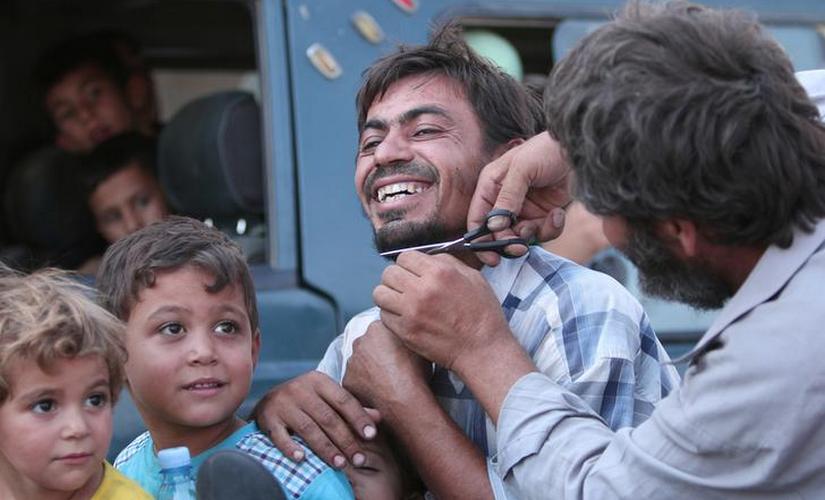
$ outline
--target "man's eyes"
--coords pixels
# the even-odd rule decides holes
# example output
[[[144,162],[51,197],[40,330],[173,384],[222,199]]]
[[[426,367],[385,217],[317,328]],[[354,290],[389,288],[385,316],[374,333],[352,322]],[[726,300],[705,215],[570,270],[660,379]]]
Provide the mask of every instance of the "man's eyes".
[[[414,132],[414,136],[419,137],[435,134],[439,133],[440,129],[435,128],[431,127],[423,127],[418,129]]]
[[[361,152],[369,152],[375,149],[381,142],[381,140],[377,138],[371,138],[362,142],[361,149],[360,147]]]

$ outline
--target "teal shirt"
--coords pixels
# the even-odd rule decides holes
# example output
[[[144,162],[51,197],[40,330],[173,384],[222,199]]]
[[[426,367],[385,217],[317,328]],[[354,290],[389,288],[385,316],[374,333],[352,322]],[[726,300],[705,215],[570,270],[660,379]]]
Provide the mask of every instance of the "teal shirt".
[[[245,452],[260,462],[269,470],[282,486],[287,497],[311,500],[354,499],[354,494],[346,477],[343,472],[330,468],[304,445],[306,459],[298,464],[283,456],[265,435],[260,432],[254,422],[243,426],[217,445],[191,458],[193,477],[197,477],[198,468],[209,456],[220,450],[239,450]],[[151,495],[157,497],[161,481],[160,466],[151,437],[148,432],[139,436],[120,453],[114,463],[115,468],[138,484]]]

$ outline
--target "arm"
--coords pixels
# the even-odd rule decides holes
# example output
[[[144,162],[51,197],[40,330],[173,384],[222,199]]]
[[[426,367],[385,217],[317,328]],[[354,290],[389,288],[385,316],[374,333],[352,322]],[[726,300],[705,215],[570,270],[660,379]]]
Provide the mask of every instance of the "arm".
[[[294,432],[304,439],[308,446],[329,465],[340,468],[346,465],[347,460],[357,463],[363,460],[363,453],[359,444],[360,439],[372,439],[376,433],[376,425],[381,415],[364,408],[352,395],[331,378],[340,367],[340,349],[342,336],[333,341],[319,367],[319,371],[312,371],[281,384],[270,390],[251,412],[261,430],[268,434],[275,446],[286,456],[300,462],[304,457],[303,449],[290,438],[290,432]]]
[[[454,369],[497,424],[497,455],[494,467],[516,498],[659,498],[665,491],[670,498],[734,498],[737,491],[788,492],[777,479],[786,480],[781,466],[789,437],[811,435],[821,427],[819,420],[794,424],[798,416],[781,403],[797,394],[787,389],[800,382],[793,375],[785,386],[768,382],[782,377],[764,367],[777,362],[747,354],[739,356],[724,347],[708,354],[690,370],[683,386],[659,403],[649,419],[634,429],[626,427],[616,432],[581,398],[541,373],[532,372],[507,328],[492,311],[500,312],[491,291],[469,270],[448,256],[429,256],[412,252],[400,255],[396,265],[387,269],[374,297],[383,310],[382,320],[409,348]]]
[[[371,325],[366,334],[355,342],[353,357],[349,360],[344,385],[361,399],[378,408],[384,419],[404,446],[428,488],[440,499],[457,498],[492,498],[485,458],[441,408],[427,383],[432,370],[431,364],[407,350],[383,324],[376,322]]]

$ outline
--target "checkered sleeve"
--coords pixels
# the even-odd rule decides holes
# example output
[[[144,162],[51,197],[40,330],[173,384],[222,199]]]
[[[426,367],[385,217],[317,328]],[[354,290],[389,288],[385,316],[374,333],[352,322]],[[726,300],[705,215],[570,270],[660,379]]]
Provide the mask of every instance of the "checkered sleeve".
[[[305,498],[313,483],[332,474],[339,475],[344,474],[333,470],[308,448],[300,438],[294,437],[292,438],[304,447],[305,457],[301,462],[294,462],[283,455],[262,432],[254,432],[243,439],[235,445],[239,450],[251,456],[260,462],[265,468],[271,472],[281,485],[288,498],[296,499]],[[352,498],[347,486],[337,494],[334,498]]]

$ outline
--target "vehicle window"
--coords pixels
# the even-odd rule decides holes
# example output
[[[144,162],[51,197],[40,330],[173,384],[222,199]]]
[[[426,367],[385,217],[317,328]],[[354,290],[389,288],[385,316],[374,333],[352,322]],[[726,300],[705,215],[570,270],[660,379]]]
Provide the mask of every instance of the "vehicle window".
[[[259,106],[260,90],[251,6],[248,2],[228,0],[202,1],[194,0],[102,1],[74,0],[62,1],[12,1],[0,17],[0,54],[0,103],[5,111],[0,120],[0,187],[5,195],[0,226],[0,259],[18,267],[31,268],[47,264],[93,272],[89,259],[100,253],[107,242],[98,238],[92,214],[85,214],[86,200],[64,171],[83,167],[85,156],[112,136],[133,130],[155,136],[158,140],[158,174],[163,188],[181,191],[167,194],[174,212],[212,221],[255,253],[257,261],[264,261],[267,249],[265,201],[261,191],[264,160],[259,139],[236,146],[230,143],[245,140],[241,134],[211,138],[194,136],[194,129],[177,115],[188,104],[197,102],[201,110],[191,115],[206,124],[229,105]],[[134,125],[134,120],[119,118],[117,127],[103,124],[79,139],[60,141],[55,115],[44,112],[42,92],[34,90],[32,74],[46,53],[61,41],[98,33],[113,33],[123,37],[134,52],[121,60],[129,71],[147,71],[153,81],[156,116],[153,126]],[[195,169],[184,161],[195,156],[188,143],[205,157],[224,160],[227,156],[204,150],[210,147],[233,151],[248,150],[253,143],[256,155],[228,156],[231,162],[256,161],[258,191],[249,200],[228,199],[238,192],[249,192],[233,184],[246,176],[236,173],[238,166],[214,163],[210,175],[200,177],[197,184],[186,179]],[[245,133],[261,134],[258,108],[255,123],[246,118]],[[229,91],[242,91],[237,95],[208,102],[207,98]],[[71,117],[78,110],[64,105],[59,112]],[[170,163],[176,163],[171,175],[165,175]],[[61,170],[60,179],[50,177],[55,170]],[[97,95],[97,89],[86,91],[88,96]],[[68,152],[71,160],[64,160],[62,151]]]

